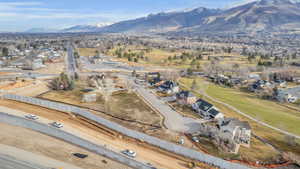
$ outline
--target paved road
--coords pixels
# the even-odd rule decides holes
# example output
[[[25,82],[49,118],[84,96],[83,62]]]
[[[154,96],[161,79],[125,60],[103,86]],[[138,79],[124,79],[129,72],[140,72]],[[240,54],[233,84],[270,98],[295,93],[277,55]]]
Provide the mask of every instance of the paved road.
[[[197,119],[186,117],[183,116],[174,110],[167,104],[166,105],[165,101],[157,96],[149,89],[144,88],[144,86],[136,84],[134,82],[133,78],[129,76],[123,75],[119,77],[129,80],[129,81],[133,86],[139,96],[140,96],[155,109],[160,112],[160,114],[164,116],[165,120],[164,121],[165,126],[169,129],[173,131],[185,133],[191,133],[199,131],[200,127],[200,124],[206,122],[205,120]]]
[[[76,66],[76,63],[74,55],[74,49],[71,43],[69,42],[68,41],[67,50],[67,55],[66,59],[67,69],[68,75],[73,77],[75,76],[76,68],[77,70]]]
[[[195,119],[187,117],[182,116],[182,115],[175,111],[168,105],[162,100],[158,98],[155,94],[151,93],[150,90],[144,88],[140,86],[139,85],[136,89],[137,93],[141,96],[157,110],[165,117],[165,121],[164,122],[167,128],[174,131],[187,133],[191,133],[199,131],[200,127],[200,124],[206,122],[206,121],[198,119]]]
[[[286,135],[287,135],[300,139],[300,136],[286,131],[275,127],[268,124],[264,122],[254,118],[243,112],[233,106],[221,101],[210,96],[204,91],[200,92],[197,92],[200,94],[212,100],[213,101],[223,105],[244,116],[264,126],[275,130]],[[186,88],[190,88],[186,86],[185,86]],[[181,84],[183,86],[185,85]]]
[[[44,167],[34,164],[19,160],[13,157],[2,154],[0,154],[0,169],[50,169],[45,167]]]
[[[57,169],[61,168],[68,169],[82,169],[78,167],[71,164],[70,164],[53,159],[39,154],[35,154],[15,147],[0,144],[0,151],[1,149],[0,156],[0,169],[2,169],[1,166],[10,166],[14,168],[15,169],[21,169],[26,168],[27,165],[31,167],[32,169],[34,165],[34,169],[39,168],[46,169],[44,168],[50,169],[54,168]],[[17,165],[23,165],[23,167],[17,167]],[[5,159],[5,162],[1,161]],[[11,165],[10,162],[14,162]],[[9,158],[8,160],[6,159]]]
[[[15,75],[1,75],[0,80],[15,80],[17,78],[32,78],[41,79],[45,79],[49,78],[47,79],[53,78],[59,76],[56,74],[46,74],[34,73],[30,73],[24,72],[26,73],[22,73]]]

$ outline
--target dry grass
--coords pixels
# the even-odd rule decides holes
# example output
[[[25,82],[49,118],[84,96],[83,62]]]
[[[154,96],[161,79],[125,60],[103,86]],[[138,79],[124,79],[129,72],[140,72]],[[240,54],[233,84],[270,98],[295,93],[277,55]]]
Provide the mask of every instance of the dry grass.
[[[82,96],[85,92],[81,91],[87,87],[86,83],[81,82],[77,82],[74,91],[51,91],[40,96],[42,98],[71,104],[78,105],[100,111],[104,111],[111,115],[122,119],[131,120],[135,121],[136,120],[144,123],[156,125],[160,126],[161,120],[161,116],[155,112],[147,105],[134,93],[130,93],[124,92],[113,94],[110,99],[106,105],[100,93],[98,93],[98,100],[93,103],[82,103],[81,100]]]
[[[96,48],[78,48],[77,50],[80,56],[87,56],[85,57],[90,56],[95,56],[96,55],[96,51],[99,49]]]

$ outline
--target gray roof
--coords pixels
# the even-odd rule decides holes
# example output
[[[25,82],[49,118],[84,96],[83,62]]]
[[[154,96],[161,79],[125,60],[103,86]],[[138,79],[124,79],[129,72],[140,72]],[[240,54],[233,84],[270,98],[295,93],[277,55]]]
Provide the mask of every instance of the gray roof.
[[[213,108],[208,111],[208,112],[215,117],[216,116],[220,113],[219,111]]]
[[[238,126],[242,128],[244,128],[248,130],[251,130],[251,128],[250,124],[246,121],[241,121],[235,118],[225,118],[222,123],[221,126],[226,126],[234,128],[234,127]]]
[[[195,96],[192,92],[188,91],[182,91],[178,93],[177,92],[177,96],[191,97],[195,97]]]
[[[206,111],[213,107],[213,105],[205,101],[205,100],[200,99],[194,104],[196,104],[198,108],[204,111]]]
[[[296,86],[296,87],[286,89],[282,89],[278,92],[284,92],[282,93],[290,94],[299,98],[300,98],[300,86]]]

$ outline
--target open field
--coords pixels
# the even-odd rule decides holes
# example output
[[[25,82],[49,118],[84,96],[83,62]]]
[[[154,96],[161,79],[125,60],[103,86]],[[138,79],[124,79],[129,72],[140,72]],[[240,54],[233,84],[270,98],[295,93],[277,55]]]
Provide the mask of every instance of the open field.
[[[252,128],[254,134],[259,136],[269,141],[269,142],[283,151],[288,151],[293,152],[300,155],[300,146],[299,148],[300,140],[296,139],[297,149],[294,145],[290,145],[288,140],[286,136],[276,131],[269,128],[263,126],[237,113],[225,106],[214,102],[200,94],[199,92],[204,91],[209,95],[234,106],[244,112],[256,113],[257,116],[253,117],[260,117],[259,121],[260,120],[265,120],[262,118],[269,116],[266,122],[272,121],[271,123],[280,128],[287,129],[286,126],[292,126],[288,131],[295,132],[296,135],[300,131],[293,127],[298,125],[299,130],[299,112],[291,110],[287,108],[277,104],[270,101],[262,100],[248,93],[244,93],[238,90],[230,89],[217,86],[211,83],[206,82],[201,79],[197,79],[198,85],[198,90],[194,94],[212,103],[222,111],[226,116],[238,118],[238,119],[248,121]],[[193,79],[183,78],[185,79],[179,79],[181,83],[187,86],[191,86]],[[276,125],[276,120],[280,120],[282,117],[286,127],[282,127],[282,122]],[[246,148],[240,150],[243,151],[250,151]],[[280,116],[280,118],[274,117],[276,115]],[[291,119],[289,118],[293,117],[296,119]],[[275,111],[274,115],[272,111]],[[288,121],[288,119],[292,121]],[[263,113],[259,112],[262,111]]]
[[[189,50],[169,50],[153,48],[148,48],[141,46],[127,45],[129,46],[118,46],[110,50],[107,54],[116,58],[117,60],[128,63],[132,63],[133,61],[129,62],[126,58],[117,58],[117,57],[115,53],[121,48],[123,52],[139,54],[142,53],[145,58],[146,56],[147,60],[139,59],[138,63],[134,63],[137,64],[143,65],[143,64],[159,66],[171,66],[175,68],[189,68],[191,65],[192,59],[186,58],[185,60],[179,59],[175,59],[169,60],[168,58],[170,57],[179,56],[184,52],[190,53],[195,55],[200,52],[199,51]],[[201,52],[203,59],[197,61],[200,65],[209,63],[210,62],[208,58],[210,57],[214,58],[218,56],[220,64],[238,64],[244,66],[252,66],[256,64],[254,63],[249,63],[247,57],[241,55],[236,53],[220,53],[216,54],[212,52]]]
[[[111,160],[80,148],[73,145],[51,137],[26,129],[18,127],[8,125],[0,123],[1,130],[0,131],[0,143],[2,144],[11,146],[37,154],[52,158],[53,159],[72,164],[79,167],[84,169],[99,168],[115,169],[118,168],[130,168]],[[77,152],[90,155],[85,159],[79,159],[71,154]],[[106,164],[102,161],[104,160],[108,163]]]
[[[107,104],[103,100],[100,93],[98,93],[98,98],[97,102],[93,103],[85,103],[81,102],[82,95],[85,93],[82,90],[87,86],[83,83],[77,82],[76,88],[72,91],[51,91],[44,94],[40,96],[42,98],[71,104],[78,105],[98,111],[103,112],[107,114],[120,119],[124,119],[127,121],[136,121],[155,126],[160,126],[161,124],[162,118],[142,101],[135,93],[121,92],[113,94]]]
[[[87,56],[85,57],[90,56],[95,56],[96,54],[97,48],[77,48],[77,50],[80,56]]]

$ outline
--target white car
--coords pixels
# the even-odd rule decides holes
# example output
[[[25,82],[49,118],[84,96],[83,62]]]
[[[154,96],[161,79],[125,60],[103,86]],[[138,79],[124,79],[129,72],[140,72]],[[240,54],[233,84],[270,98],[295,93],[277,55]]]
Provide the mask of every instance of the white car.
[[[53,122],[51,125],[57,128],[62,128],[63,126],[63,124],[57,122]]]
[[[24,116],[28,119],[35,120],[39,119],[38,116],[31,114],[29,114]]]
[[[198,137],[194,137],[196,136],[192,137],[192,139],[194,142],[199,143],[200,139],[199,141]]]
[[[121,152],[129,157],[134,158],[135,158],[137,154],[135,154],[137,153],[131,150],[127,150],[129,149],[123,151]]]

